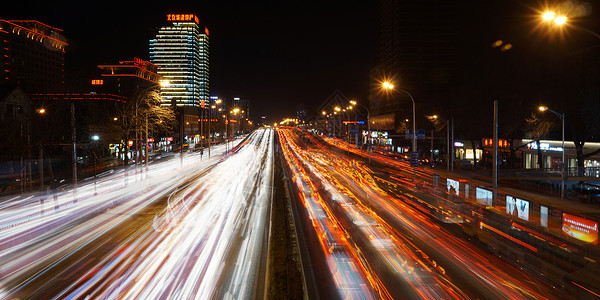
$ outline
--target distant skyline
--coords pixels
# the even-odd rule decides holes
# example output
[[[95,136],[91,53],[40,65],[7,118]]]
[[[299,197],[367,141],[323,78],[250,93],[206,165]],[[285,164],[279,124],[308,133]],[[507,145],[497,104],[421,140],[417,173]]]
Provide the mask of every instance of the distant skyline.
[[[58,3],[43,2],[33,5],[23,2],[12,1],[4,6],[0,19],[33,19],[64,30],[68,43],[66,58],[67,82],[80,87],[89,83],[88,79],[100,74],[96,66],[137,57],[147,60],[149,42],[158,27],[166,23],[167,13],[195,13],[210,32],[210,94],[225,97],[242,97],[250,101],[253,120],[260,120],[260,116],[267,115],[269,123],[293,116],[297,105],[304,103],[309,114],[337,89],[348,97],[366,103],[370,85],[370,70],[379,63],[379,1],[328,1],[324,3],[262,1],[258,2],[236,2],[198,1],[159,2],[151,5],[147,2],[84,2],[70,1]],[[566,47],[577,49],[596,42],[572,28],[559,33],[550,31],[548,27],[540,24],[536,10],[554,3],[512,0],[487,2],[471,1],[458,3],[461,59],[458,63],[463,75],[457,80],[465,86],[453,95],[462,101],[474,101],[480,99],[502,99],[502,93],[510,94],[507,84],[517,93],[536,95],[545,91],[530,84],[535,83],[542,87],[547,83],[536,81],[535,74],[530,72],[555,63],[549,56]],[[597,31],[600,24],[593,22],[598,14],[588,2],[576,1],[561,1],[556,3],[582,3],[590,10],[578,19],[573,20],[574,24]],[[498,39],[512,44],[512,48],[505,53],[490,47]],[[422,5],[430,5],[436,1],[425,1]],[[425,106],[422,110],[432,110]]]
[[[286,116],[293,116],[297,105],[304,102],[310,110],[325,100],[334,90],[339,89],[350,97],[364,97],[369,85],[368,71],[376,59],[377,47],[377,2],[353,3],[338,1],[325,4],[292,3],[288,4],[263,2],[255,3],[226,3],[181,1],[148,5],[152,2],[85,2],[68,1],[59,3],[43,2],[32,6],[25,3],[12,2],[4,9],[0,18],[9,19],[33,19],[63,30],[69,44],[66,51],[67,84],[83,88],[89,83],[88,79],[100,73],[96,65],[111,63],[136,57],[148,60],[149,41],[158,27],[167,23],[167,13],[195,13],[200,19],[200,23],[210,30],[210,94],[225,97],[242,97],[250,100],[253,119],[258,120],[261,115],[268,115],[268,122],[277,121]]]

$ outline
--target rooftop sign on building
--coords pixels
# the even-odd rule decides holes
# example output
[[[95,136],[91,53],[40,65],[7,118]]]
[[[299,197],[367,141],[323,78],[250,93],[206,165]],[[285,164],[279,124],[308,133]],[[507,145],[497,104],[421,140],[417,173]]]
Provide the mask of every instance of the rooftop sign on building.
[[[168,21],[177,22],[187,22],[192,21],[196,23],[197,24],[199,24],[199,18],[193,14],[169,14],[167,15],[167,19]]]

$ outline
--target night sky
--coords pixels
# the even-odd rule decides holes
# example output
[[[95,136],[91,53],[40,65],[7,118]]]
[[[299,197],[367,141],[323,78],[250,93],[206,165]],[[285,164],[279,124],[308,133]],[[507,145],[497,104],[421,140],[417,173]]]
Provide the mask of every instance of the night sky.
[[[379,62],[379,1],[297,1],[246,1],[178,1],[147,2],[113,1],[75,1],[55,3],[51,1],[31,5],[25,1],[11,1],[8,8],[3,4],[1,19],[35,19],[52,26],[63,29],[69,44],[66,57],[67,83],[75,87],[83,87],[99,74],[96,65],[114,63],[136,57],[148,60],[148,43],[159,26],[167,24],[166,17],[167,13],[195,13],[210,31],[210,94],[225,97],[245,97],[251,102],[251,117],[256,120],[262,115],[269,115],[268,122],[280,121],[282,117],[295,115],[295,108],[300,103],[305,103],[309,110],[314,109],[337,89],[348,97],[364,102],[370,87],[369,70]],[[461,53],[461,80],[466,83],[458,99],[476,100],[502,97],[501,93],[507,91],[506,83],[511,82],[511,94],[521,93],[526,89],[532,90],[537,76],[529,73],[537,67],[555,63],[551,58],[544,58],[556,46],[571,43],[576,37],[568,33],[560,38],[549,37],[546,28],[539,28],[539,9],[549,4],[543,2],[510,0],[506,1],[469,1],[460,3]],[[597,14],[587,2],[575,1],[560,1],[556,3],[585,4],[588,10],[577,24],[595,30],[598,24],[592,21]],[[514,45],[510,52],[502,53],[490,46],[498,38],[510,42]],[[587,40],[573,48],[592,44]],[[538,80],[541,87],[549,83]],[[428,113],[429,107],[418,107]]]
[[[245,97],[251,101],[251,117],[257,120],[260,115],[269,115],[269,121],[277,121],[286,116],[294,116],[297,103],[304,103],[310,108],[324,101],[334,90],[339,89],[349,97],[357,98],[364,97],[368,88],[368,71],[376,61],[378,48],[377,1],[363,1],[359,4],[345,1],[331,1],[326,4],[301,1],[288,3],[251,1],[236,3],[229,1],[160,1],[163,3],[119,1],[81,1],[59,2],[49,1],[32,5],[24,1],[12,1],[8,9],[2,9],[2,19],[34,19],[51,26],[63,29],[69,44],[66,59],[67,83],[81,88],[100,72],[96,65],[112,63],[137,57],[149,60],[148,42],[157,28],[168,23],[165,16],[169,13],[195,13],[210,32],[210,94],[225,97]]]

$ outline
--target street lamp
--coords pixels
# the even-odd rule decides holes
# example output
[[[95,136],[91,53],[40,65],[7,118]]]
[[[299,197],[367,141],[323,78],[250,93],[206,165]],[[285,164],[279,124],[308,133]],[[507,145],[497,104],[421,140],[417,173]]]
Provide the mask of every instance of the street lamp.
[[[542,19],[546,22],[551,22],[553,21],[556,25],[561,26],[568,26],[567,22],[568,18],[567,17],[563,15],[559,15],[552,11],[548,11],[542,14]],[[589,33],[600,39],[600,35],[599,34],[588,29],[580,26],[572,26],[574,27]]]
[[[433,125],[433,127],[431,131],[431,139],[430,160],[430,164],[433,165],[434,157],[434,133],[436,121],[438,117],[437,115],[428,116],[428,118],[432,121]]]
[[[413,136],[412,134],[413,141],[411,157],[411,164],[413,164],[413,181],[416,189],[416,164],[413,160],[418,160],[418,156],[416,138],[416,122],[415,103],[414,99],[410,93],[405,90],[398,88],[395,89],[402,92],[408,95],[412,102],[413,124]],[[394,90],[394,85],[386,80],[383,84],[383,88],[387,90]]]
[[[544,106],[540,106],[538,109],[543,112],[548,111],[552,113],[562,120],[562,147],[561,145],[562,150],[561,172],[561,199],[564,198],[565,175],[564,171],[565,167],[565,150],[564,146],[565,136],[565,117],[564,113],[559,113]]]
[[[405,90],[398,88],[396,88],[397,90],[402,92],[408,95],[410,98],[412,102],[413,124],[413,133],[412,138],[413,136],[413,142],[412,149],[413,153],[417,153],[416,134],[416,120],[415,107],[415,103],[414,99],[410,93]],[[386,80],[383,84],[383,88],[387,90],[393,90],[395,89],[393,84],[387,81]]]
[[[366,106],[359,103],[354,100],[350,100],[350,103],[355,106],[358,105],[359,105],[366,109],[367,113],[367,120],[368,130],[367,139],[369,145],[371,141],[371,137],[370,124],[371,124],[370,119],[370,112],[368,108]],[[370,153],[368,148],[367,151],[369,154],[368,155],[368,159],[370,164]]]

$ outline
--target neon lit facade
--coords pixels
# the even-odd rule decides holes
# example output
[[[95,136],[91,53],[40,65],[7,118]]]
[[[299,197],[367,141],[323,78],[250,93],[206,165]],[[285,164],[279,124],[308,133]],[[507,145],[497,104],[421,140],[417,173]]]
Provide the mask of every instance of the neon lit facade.
[[[150,61],[159,66],[158,74],[170,83],[166,86],[161,88],[161,92],[164,105],[186,106],[199,107],[202,100],[209,101],[209,38],[207,29],[201,30],[197,16],[190,14],[169,14],[166,19],[172,23],[159,29],[155,39],[150,40]]]
[[[35,20],[0,20],[0,81],[7,81],[17,83],[26,93],[53,92],[63,91],[65,75],[64,67],[65,49],[68,45],[62,35],[62,30],[50,26]]]

